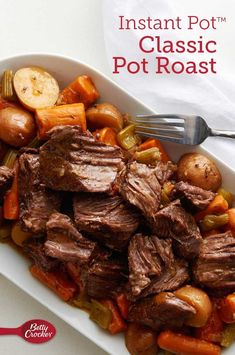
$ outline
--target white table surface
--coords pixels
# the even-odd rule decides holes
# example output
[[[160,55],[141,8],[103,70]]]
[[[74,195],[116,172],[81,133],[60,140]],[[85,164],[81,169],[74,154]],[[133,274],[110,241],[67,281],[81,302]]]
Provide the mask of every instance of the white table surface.
[[[103,39],[101,10],[102,0],[68,0],[64,1],[56,0],[0,0],[0,58],[22,53],[39,52],[45,52],[58,53],[74,57],[94,66],[111,77],[111,70],[108,66]],[[105,353],[45,308],[1,276],[0,277],[0,326],[10,326],[14,327],[21,324],[28,319],[39,318],[45,319],[53,323],[57,329],[57,336],[48,343],[41,345],[28,344],[19,338],[10,336],[0,337],[0,354],[15,355],[39,354],[44,355],[62,355],[66,354],[73,355],[100,355]],[[198,0],[193,2],[186,0],[178,0],[175,4],[181,15],[196,14],[207,16],[227,16],[228,20],[227,24],[219,30],[217,36],[221,43],[221,49],[219,53],[219,57],[223,65],[222,69],[225,73],[234,72],[235,47],[234,42],[235,25],[233,0]]]

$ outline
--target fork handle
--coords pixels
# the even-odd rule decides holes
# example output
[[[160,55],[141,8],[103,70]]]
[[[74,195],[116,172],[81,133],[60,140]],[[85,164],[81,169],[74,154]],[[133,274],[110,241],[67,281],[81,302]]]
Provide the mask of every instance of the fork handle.
[[[217,136],[231,138],[235,138],[235,131],[229,130],[222,130],[214,129],[210,129],[210,136]]]

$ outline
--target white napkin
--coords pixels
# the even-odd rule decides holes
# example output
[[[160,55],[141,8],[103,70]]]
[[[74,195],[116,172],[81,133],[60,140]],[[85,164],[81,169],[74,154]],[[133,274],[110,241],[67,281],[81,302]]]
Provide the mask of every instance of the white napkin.
[[[130,74],[125,71],[121,71],[120,74],[112,74],[112,78],[116,81],[123,87],[154,109],[161,113],[181,113],[196,114],[202,116],[212,128],[235,130],[235,77],[234,73],[229,77],[221,76],[220,74],[202,75],[190,75],[186,74],[176,75],[156,75],[151,67],[148,74],[139,73],[135,75]],[[162,40],[189,39],[196,39],[201,35],[211,38],[216,37],[215,33],[211,31],[197,32],[192,34],[187,31],[163,31],[158,32],[149,30],[118,30],[119,24],[118,16],[122,15],[128,18],[145,18],[149,16],[153,18],[167,18],[180,16],[180,11],[176,8],[176,2],[172,0],[103,0],[103,14],[104,36],[107,54],[111,72],[113,71],[113,56],[123,56],[130,60],[140,61],[143,57],[147,56],[139,50],[138,45],[139,39],[145,35],[160,35]],[[209,138],[202,144],[213,153],[235,169],[235,140],[220,138]],[[202,54],[190,55],[186,59],[181,55],[168,57],[175,60],[205,60]],[[150,56],[154,57],[158,54],[153,52]]]

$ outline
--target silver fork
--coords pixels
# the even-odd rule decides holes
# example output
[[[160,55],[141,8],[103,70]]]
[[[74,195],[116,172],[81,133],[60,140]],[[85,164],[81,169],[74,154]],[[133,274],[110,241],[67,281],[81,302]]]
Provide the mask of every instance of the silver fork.
[[[136,132],[142,136],[153,138],[155,138],[166,141],[170,141],[175,142],[180,144],[197,145],[202,143],[207,137],[212,136],[217,136],[231,138],[235,138],[235,131],[211,129],[203,118],[199,116],[193,115],[164,114],[152,114],[148,115],[140,114],[131,119],[136,126]]]

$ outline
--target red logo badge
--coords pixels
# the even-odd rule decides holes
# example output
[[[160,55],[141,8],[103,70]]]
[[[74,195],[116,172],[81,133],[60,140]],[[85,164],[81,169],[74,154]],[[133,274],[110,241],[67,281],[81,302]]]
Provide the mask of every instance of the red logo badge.
[[[49,322],[45,320],[35,319],[26,322],[22,325],[17,328],[0,328],[0,335],[17,335],[21,337],[25,340],[31,343],[42,343],[50,341],[55,335],[56,333],[56,328]]]

